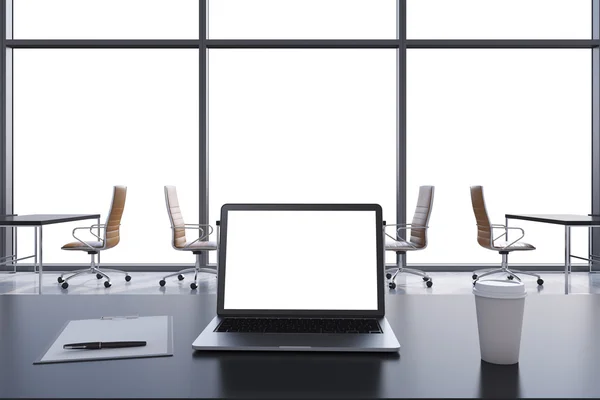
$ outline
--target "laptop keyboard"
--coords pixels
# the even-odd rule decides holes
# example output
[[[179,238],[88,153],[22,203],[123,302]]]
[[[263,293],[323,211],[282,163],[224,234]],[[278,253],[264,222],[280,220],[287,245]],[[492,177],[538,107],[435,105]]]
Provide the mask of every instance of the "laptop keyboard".
[[[264,333],[334,333],[339,334],[343,333],[354,334],[380,334],[382,331],[376,319],[353,319],[347,318],[339,319],[325,318],[327,319],[311,318],[295,318],[291,319],[283,318],[239,318],[224,318],[214,332],[241,332]]]

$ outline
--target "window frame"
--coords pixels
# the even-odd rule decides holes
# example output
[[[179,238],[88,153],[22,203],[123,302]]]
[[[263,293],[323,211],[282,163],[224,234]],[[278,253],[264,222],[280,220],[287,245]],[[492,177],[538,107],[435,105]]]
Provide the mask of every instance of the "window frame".
[[[552,49],[583,48],[592,50],[592,130],[591,134],[592,150],[592,185],[591,213],[600,215],[600,0],[589,0],[592,11],[592,34],[590,40],[471,40],[449,39],[429,40],[407,39],[406,24],[406,0],[396,0],[396,39],[366,40],[327,39],[319,40],[250,40],[208,39],[207,0],[199,0],[199,40],[159,40],[151,39],[129,40],[60,40],[13,39],[12,0],[0,0],[0,9],[6,11],[5,18],[0,18],[0,199],[0,214],[10,214],[14,211],[13,196],[12,51],[19,48],[52,49],[96,49],[105,48],[148,49],[183,48],[198,49],[200,65],[199,134],[199,224],[209,223],[208,149],[207,100],[207,53],[209,49],[372,49],[388,48],[397,50],[397,88],[396,109],[397,117],[396,140],[397,145],[396,168],[396,223],[406,223],[406,183],[407,179],[406,162],[406,59],[407,49],[421,48],[436,49],[461,49],[466,48],[489,49],[517,48],[534,49]],[[2,229],[0,233],[0,255],[5,255],[13,246],[12,233]],[[592,230],[589,246],[591,254],[600,254],[600,234]],[[175,265],[166,265],[162,269],[177,269]],[[203,253],[202,264],[208,263],[208,257]],[[451,265],[444,265],[443,270],[453,269]]]

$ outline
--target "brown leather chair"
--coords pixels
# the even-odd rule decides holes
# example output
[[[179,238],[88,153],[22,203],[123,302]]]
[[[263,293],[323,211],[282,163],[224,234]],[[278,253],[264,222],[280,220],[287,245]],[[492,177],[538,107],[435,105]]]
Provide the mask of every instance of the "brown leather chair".
[[[74,251],[84,251],[91,255],[91,264],[89,268],[75,271],[67,278],[63,278],[64,274],[59,277],[58,281],[61,285],[63,289],[67,289],[69,285],[67,281],[79,275],[87,273],[95,273],[98,280],[99,279],[105,278],[104,286],[107,288],[111,286],[111,282],[110,277],[104,272],[116,272],[125,274],[125,279],[128,283],[132,278],[127,272],[113,269],[100,269],[99,260],[96,263],[95,258],[101,251],[113,248],[120,242],[120,225],[125,205],[127,188],[126,186],[114,186],[113,197],[108,217],[105,224],[94,224],[90,226],[82,227],[78,227],[73,230],[73,236],[77,241],[68,243],[62,247],[63,250]],[[76,231],[86,229],[98,240],[84,241],[75,235]],[[97,235],[94,230],[100,228],[101,234]]]
[[[180,208],[176,188],[175,186],[164,186],[166,204],[172,232],[172,245],[175,250],[182,251],[189,251],[196,255],[195,267],[185,269],[165,276],[158,282],[162,288],[166,283],[167,278],[177,275],[179,281],[185,280],[184,274],[194,272],[194,281],[189,285],[192,290],[197,289],[197,277],[199,272],[205,272],[213,274],[217,274],[217,267],[201,267],[201,255],[203,251],[217,250],[218,246],[217,242],[206,241],[213,230],[212,226],[199,224],[185,224]],[[190,229],[198,231],[199,237],[192,241],[188,241],[186,235],[186,229]],[[219,222],[217,222],[217,239],[219,234]]]
[[[384,234],[388,237],[385,240],[385,251],[395,251],[397,255],[405,255],[407,251],[416,251],[425,249],[427,246],[427,235],[428,225],[432,209],[434,194],[434,186],[421,186],[419,190],[419,195],[415,212],[411,224],[394,224],[386,225],[384,220]],[[386,278],[390,280],[388,284],[389,288],[393,290],[396,286],[395,279],[399,273],[406,273],[421,276],[427,287],[431,287],[434,284],[431,278],[425,271],[405,267],[406,262],[405,257],[400,257],[401,263],[399,267],[394,267],[391,269],[396,269],[395,273],[386,272]],[[385,230],[389,226],[399,227],[396,230],[396,237],[390,235]],[[405,239],[408,228],[410,231],[410,240]]]
[[[517,273],[536,277],[538,285],[543,285],[544,281],[539,275],[531,272],[509,269],[507,261],[508,254],[513,251],[528,251],[535,250],[535,246],[521,241],[524,236],[524,229],[517,227],[509,227],[499,224],[491,224],[487,213],[482,186],[470,186],[472,204],[477,224],[477,240],[480,246],[493,251],[498,251],[502,256],[502,263],[500,268],[497,268],[475,271],[472,277],[475,282],[485,276],[498,273],[505,273],[510,280],[515,278],[520,281],[521,279],[515,274]],[[518,230],[522,234],[519,238],[513,241],[506,241],[508,230]],[[505,232],[495,238],[493,229],[499,229]],[[505,241],[499,242],[497,241],[504,236]]]

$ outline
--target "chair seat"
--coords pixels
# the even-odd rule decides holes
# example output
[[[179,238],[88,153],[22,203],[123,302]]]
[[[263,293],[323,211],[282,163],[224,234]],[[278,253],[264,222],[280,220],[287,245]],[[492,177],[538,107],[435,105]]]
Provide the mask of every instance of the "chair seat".
[[[93,250],[87,246],[78,241],[76,242],[71,242],[66,244],[61,248],[64,250],[71,250],[88,251]],[[95,248],[100,249],[104,246],[103,245],[102,242],[96,241],[85,241],[86,244]]]
[[[184,246],[178,246],[177,249],[180,250],[188,251],[201,250],[216,250],[217,248],[217,243],[212,241],[198,241],[194,243],[192,242],[194,241],[187,241]],[[189,244],[192,243],[191,245]],[[187,246],[189,247],[184,247]]]
[[[507,248],[502,248],[513,242],[507,241],[503,241],[505,242],[500,241],[496,241],[494,244],[494,248],[495,250],[504,251],[518,251],[535,250],[536,248],[532,245],[528,243],[522,242],[518,242],[513,244]]]
[[[390,251],[403,251],[419,250],[423,247],[407,241],[402,240],[398,240],[386,239],[385,250]]]

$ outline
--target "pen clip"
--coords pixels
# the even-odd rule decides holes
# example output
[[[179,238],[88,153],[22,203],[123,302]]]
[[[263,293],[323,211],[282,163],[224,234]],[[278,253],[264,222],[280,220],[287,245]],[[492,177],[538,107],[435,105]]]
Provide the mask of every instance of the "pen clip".
[[[99,319],[104,320],[115,320],[132,319],[136,319],[140,316],[136,315],[132,315],[130,316],[103,316]]]

